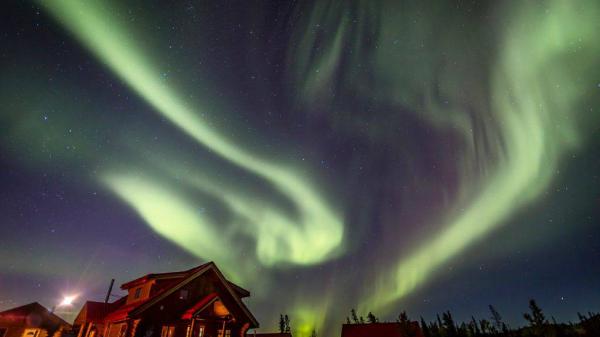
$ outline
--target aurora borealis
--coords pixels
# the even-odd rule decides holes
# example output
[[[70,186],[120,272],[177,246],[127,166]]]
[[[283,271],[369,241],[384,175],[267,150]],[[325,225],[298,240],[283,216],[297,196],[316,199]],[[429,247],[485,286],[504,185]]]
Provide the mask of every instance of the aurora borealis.
[[[225,274],[253,292],[248,304],[266,330],[274,330],[280,313],[289,313],[296,336],[308,336],[314,327],[321,336],[336,336],[351,307],[392,320],[402,310],[426,317],[447,309],[469,316],[493,304],[518,326],[521,312],[513,304],[535,296],[555,317],[567,320],[578,311],[598,310],[600,273],[600,137],[600,48],[596,36],[600,28],[600,4],[593,1],[475,2],[318,1],[313,3],[279,2],[152,2],[42,0],[4,5],[0,124],[0,224],[0,309],[33,300],[50,306],[63,291],[100,300],[111,277],[122,283],[143,273],[184,269],[213,259]]]

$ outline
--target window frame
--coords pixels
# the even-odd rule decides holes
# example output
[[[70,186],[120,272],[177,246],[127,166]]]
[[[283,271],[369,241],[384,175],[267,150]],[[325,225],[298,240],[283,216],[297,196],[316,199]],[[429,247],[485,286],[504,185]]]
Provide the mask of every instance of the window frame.
[[[180,289],[179,294],[179,299],[182,300],[188,300],[189,298],[189,290],[187,289]]]

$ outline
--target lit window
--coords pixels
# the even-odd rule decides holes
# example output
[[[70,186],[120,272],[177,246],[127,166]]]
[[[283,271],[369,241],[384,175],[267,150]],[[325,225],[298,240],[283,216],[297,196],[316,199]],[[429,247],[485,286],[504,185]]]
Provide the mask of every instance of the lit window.
[[[27,337],[37,337],[38,335],[39,330],[37,329],[26,329],[23,335]]]
[[[204,333],[205,327],[203,326],[199,326],[198,333],[198,337],[204,337]]]
[[[134,298],[136,299],[140,297],[141,293],[141,286],[139,289],[138,287],[135,291]]]
[[[182,300],[186,300],[188,299],[189,291],[187,289],[183,289],[179,291],[181,292],[180,293],[179,298]]]
[[[225,329],[225,335],[223,335],[223,330],[219,329],[221,330],[218,330],[218,337],[231,337],[231,330],[227,329],[226,331]]]
[[[174,331],[175,327],[173,326],[162,326],[161,335],[161,337],[173,337],[174,335]]]
[[[127,327],[127,325],[125,324],[121,324],[120,330],[119,333],[119,337],[124,337],[126,333]]]

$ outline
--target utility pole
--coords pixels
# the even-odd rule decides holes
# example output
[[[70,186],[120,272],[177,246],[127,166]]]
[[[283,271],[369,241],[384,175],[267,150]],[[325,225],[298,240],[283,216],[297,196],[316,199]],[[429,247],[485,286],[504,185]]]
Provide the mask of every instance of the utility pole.
[[[110,297],[115,280],[116,279],[112,279],[105,299],[105,304],[109,302]]]

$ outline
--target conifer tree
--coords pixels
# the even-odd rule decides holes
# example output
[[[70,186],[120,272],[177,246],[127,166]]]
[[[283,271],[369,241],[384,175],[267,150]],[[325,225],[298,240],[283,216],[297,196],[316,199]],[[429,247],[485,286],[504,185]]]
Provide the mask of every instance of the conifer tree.
[[[420,322],[422,332],[424,337],[432,337],[431,334],[430,330],[428,326],[423,317],[420,317]]]
[[[379,322],[378,321],[378,320],[376,316],[371,312],[369,312],[367,316],[367,322],[371,324]]]
[[[476,334],[479,335],[481,333],[479,329],[477,321],[474,317],[475,316],[470,317],[472,318],[472,323],[474,326]]]
[[[284,333],[290,333],[291,331],[290,320],[287,314],[284,317],[285,329]]]
[[[446,332],[446,336],[450,337],[454,337],[457,336],[457,330],[451,314],[450,311],[446,311],[448,312],[443,313],[442,317],[443,321],[443,326]]]
[[[491,319],[494,325],[495,330],[496,332],[500,332],[500,331],[504,332],[504,328],[506,327],[503,322],[501,316],[498,311],[497,311],[493,305],[489,305],[489,309],[491,313]]]
[[[523,316],[530,324],[533,327],[541,327],[547,324],[548,324],[548,322],[545,317],[541,308],[539,307],[534,299],[529,300],[529,306],[531,313],[525,313]]]
[[[545,317],[541,308],[539,307],[534,299],[529,300],[529,308],[532,313],[526,313],[522,316],[530,323],[530,325],[537,336],[544,336],[546,328],[548,322]]]
[[[490,329],[491,325],[489,321],[485,319],[483,319],[479,321],[480,329],[481,333],[485,335],[491,332]]]
[[[283,314],[280,314],[279,327],[279,329],[280,333],[284,333],[285,331],[285,323]]]
[[[352,309],[351,310],[351,315],[354,323],[357,324],[359,323],[359,319],[354,308]]]
[[[399,325],[400,331],[402,332],[403,336],[414,336],[416,333],[415,329],[412,324],[406,312],[402,311],[399,315],[397,321]]]

